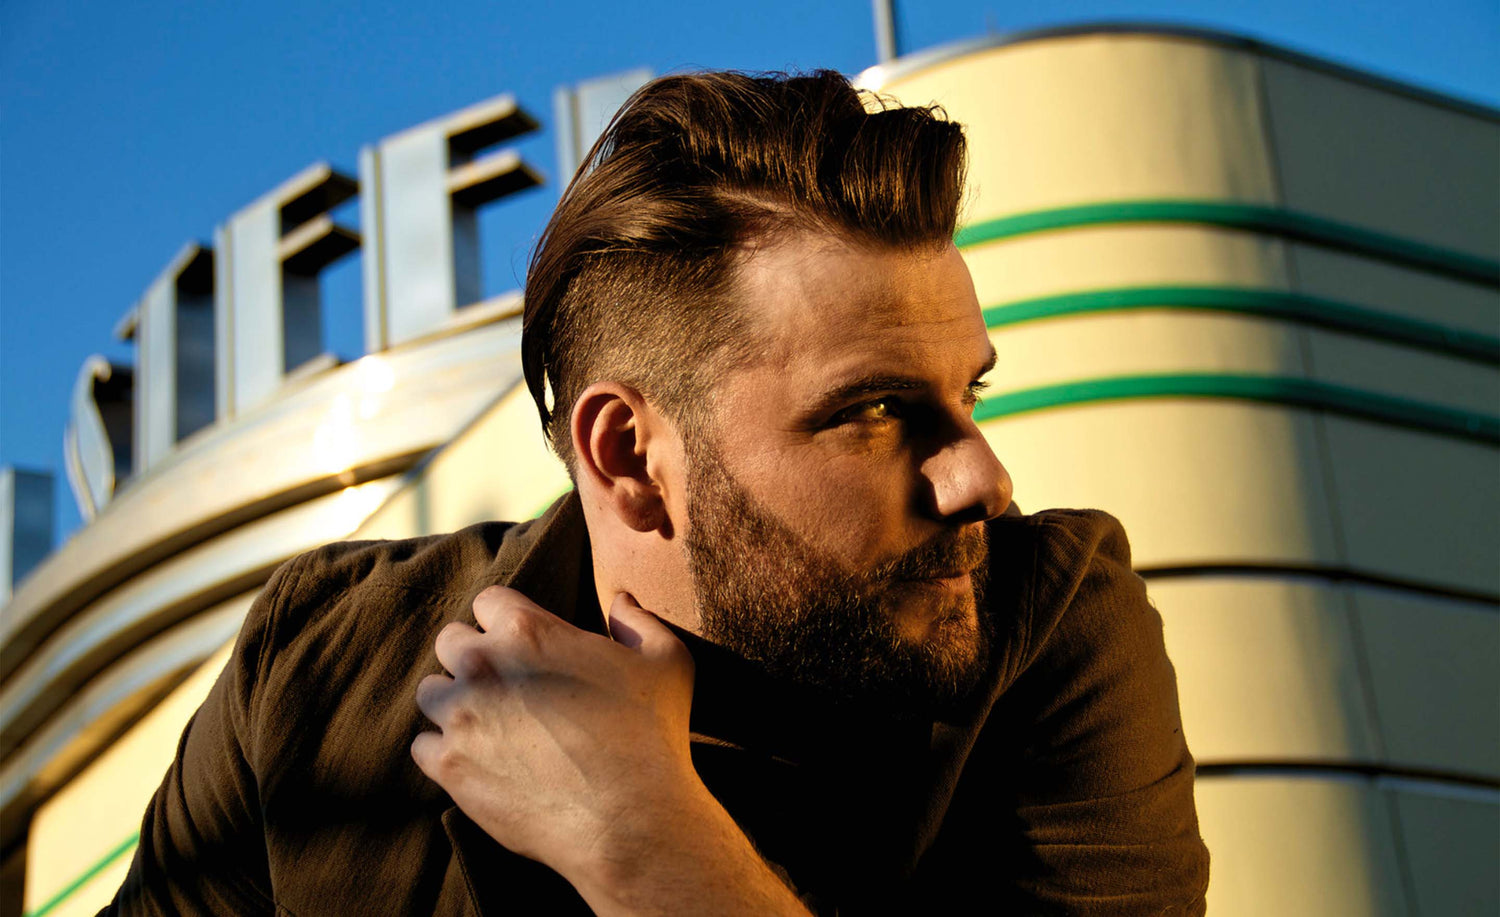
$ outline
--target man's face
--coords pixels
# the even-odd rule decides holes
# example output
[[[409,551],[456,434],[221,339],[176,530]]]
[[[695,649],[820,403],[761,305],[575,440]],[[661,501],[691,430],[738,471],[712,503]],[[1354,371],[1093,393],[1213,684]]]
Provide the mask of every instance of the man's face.
[[[995,359],[966,267],[954,247],[906,249],[867,248],[809,232],[754,251],[741,266],[737,292],[756,326],[755,361],[729,375],[714,392],[707,432],[687,444],[689,478],[687,547],[705,636],[766,664],[774,672],[845,695],[910,708],[934,708],[963,697],[983,668],[988,640],[979,612],[986,552],[983,523],[1009,505],[1010,480],[971,419],[978,381]]]

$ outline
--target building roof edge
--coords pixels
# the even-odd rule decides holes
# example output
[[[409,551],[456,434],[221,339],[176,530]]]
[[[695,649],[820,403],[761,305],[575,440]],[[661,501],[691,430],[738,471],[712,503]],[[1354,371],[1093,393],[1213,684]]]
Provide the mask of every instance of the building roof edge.
[[[1090,35],[1148,35],[1196,41],[1241,50],[1303,66],[1469,115],[1500,122],[1500,108],[1404,82],[1369,71],[1255,38],[1210,28],[1163,23],[1108,21],[1093,21],[1001,33],[993,33],[943,44],[904,55],[889,63],[874,65],[860,72],[854,83],[863,88],[879,91],[893,78],[907,75],[980,51],[1043,40]]]

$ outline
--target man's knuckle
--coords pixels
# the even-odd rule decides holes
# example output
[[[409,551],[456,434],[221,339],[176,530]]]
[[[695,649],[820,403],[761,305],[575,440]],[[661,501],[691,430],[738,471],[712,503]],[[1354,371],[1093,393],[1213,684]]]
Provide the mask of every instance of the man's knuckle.
[[[482,605],[491,610],[507,613],[518,607],[526,607],[531,603],[518,591],[507,587],[497,586],[490,586],[479,593],[474,602],[476,606]]]
[[[499,630],[502,637],[507,643],[518,649],[534,649],[540,647],[543,641],[546,624],[541,615],[529,609],[518,608],[512,610]]]
[[[460,771],[465,761],[465,757],[460,750],[456,748],[450,743],[444,743],[436,752],[433,758],[434,768],[439,775],[453,775]]]
[[[477,725],[478,717],[474,710],[468,705],[463,703],[459,703],[454,705],[447,715],[447,728],[455,732],[463,732],[471,730]]]

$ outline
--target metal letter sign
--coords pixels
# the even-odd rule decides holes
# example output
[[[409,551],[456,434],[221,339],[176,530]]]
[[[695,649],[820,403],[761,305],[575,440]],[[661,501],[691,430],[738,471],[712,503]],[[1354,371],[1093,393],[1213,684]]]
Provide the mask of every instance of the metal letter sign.
[[[72,417],[64,436],[65,469],[84,521],[92,521],[113,495],[117,482],[130,475],[134,433],[137,425],[132,416],[134,374],[132,368],[113,365],[103,356],[95,355],[86,360],[75,383],[71,407]],[[134,318],[139,312],[133,312],[127,319]]]
[[[178,441],[214,420],[213,380],[215,371],[213,286],[214,254],[192,242],[181,249],[150,287],[121,328],[121,337],[136,340],[138,374],[135,380],[134,469],[139,474],[170,454]]]
[[[652,71],[646,67],[585,81],[571,87],[561,86],[554,90],[554,119],[559,181],[564,187],[574,176],[592,146],[630,95],[652,78]]]
[[[217,362],[217,406],[220,419],[232,417],[271,399],[280,388],[287,372],[318,356],[322,344],[318,275],[326,266],[359,247],[359,234],[333,222],[327,212],[358,192],[356,182],[321,162],[308,168],[229,219],[216,233],[218,256],[215,287]]]
[[[79,372],[64,447],[68,476],[84,519],[93,520],[126,477],[143,475],[174,451],[181,439],[217,421],[227,421],[275,398],[290,371],[337,365],[336,358],[320,353],[322,334],[318,277],[323,269],[362,245],[359,234],[334,222],[329,211],[358,193],[369,243],[364,261],[367,354],[440,329],[457,309],[481,297],[477,212],[482,205],[541,183],[541,178],[510,149],[479,156],[495,144],[537,129],[537,122],[504,95],[393,136],[360,152],[364,186],[322,162],[308,168],[231,217],[216,232],[214,249],[191,243],[183,247],[121,323],[119,337],[137,342],[135,371],[92,356]]]
[[[477,302],[481,296],[477,209],[482,205],[541,183],[541,179],[514,151],[504,150],[475,158],[483,149],[536,129],[537,123],[506,94],[395,135],[360,151],[361,219],[365,237],[364,270],[366,350],[371,354],[424,335],[444,325],[458,308]]]

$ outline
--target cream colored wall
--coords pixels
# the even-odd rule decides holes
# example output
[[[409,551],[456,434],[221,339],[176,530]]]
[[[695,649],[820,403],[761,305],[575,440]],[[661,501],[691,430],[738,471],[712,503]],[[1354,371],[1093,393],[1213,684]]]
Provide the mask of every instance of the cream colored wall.
[[[1161,373],[1224,373],[1305,378],[1303,330],[1283,323],[1221,312],[1133,309],[1122,311],[1059,317],[1006,326],[992,331],[991,338],[999,357],[996,368],[987,378],[997,393],[1092,378]]]
[[[1298,243],[1289,246],[1288,266],[1295,279],[1294,287],[1298,292],[1356,303],[1385,312],[1424,320],[1459,329],[1493,336],[1500,335],[1500,290],[1350,254]]]
[[[1292,763],[1344,763],[1413,772],[1454,774],[1473,780],[1500,782],[1500,693],[1474,690],[1500,671],[1500,626],[1491,607],[1479,602],[1419,595],[1386,588],[1266,574],[1258,576],[1202,575],[1153,579],[1149,591],[1163,616],[1166,645],[1176,668],[1185,730],[1199,764]]]
[[[1272,404],[1205,398],[1162,398],[1089,403],[1027,413],[982,423],[982,429],[1014,480],[1016,501],[1027,510],[1063,505],[1105,508],[1125,521],[1139,568],[1226,564],[1349,569],[1366,575],[1485,595],[1500,593],[1500,566],[1495,563],[1500,536],[1500,478],[1494,446]]]
[[[1207,310],[1142,308],[1044,319],[994,329],[991,336],[1001,360],[987,380],[1000,392],[1091,378],[1158,373],[1215,373],[1248,374],[1310,380],[1465,411],[1494,414],[1500,403],[1500,373],[1493,367],[1407,346],[1268,319]]]
[[[1495,864],[1500,861],[1500,791],[1453,789],[1428,781],[1329,776],[1218,776],[1199,780],[1197,794],[1202,832],[1214,855],[1207,911],[1217,917],[1327,917],[1331,915],[1480,915],[1500,911],[1500,884],[1495,881]]]
[[[1204,226],[1158,224],[1090,226],[1018,236],[969,248],[964,251],[981,305],[990,306],[1036,297],[1098,289],[1160,285],[1229,286],[1279,290],[1290,290],[1283,241],[1244,231]]]
[[[403,487],[361,526],[354,538],[402,538],[427,533],[451,531],[485,520],[524,520],[535,516],[571,486],[565,468],[547,448],[541,434],[539,419],[527,388],[522,383],[508,392],[442,450],[434,454]]]
[[[1326,511],[1304,512],[1301,507],[1326,507],[1329,497],[1318,459],[1317,437],[1311,416],[1272,405],[1204,399],[1162,399],[1095,403],[1030,413],[983,424],[982,429],[1014,480],[1016,501],[1028,512],[1055,505],[1104,508],[1121,518],[1129,534],[1137,566],[1164,567],[1198,564],[1306,565],[1312,559],[1336,560],[1339,549],[1334,526]]]
[[[1500,258],[1500,183],[1495,169],[1500,162],[1500,130],[1494,120],[1460,112],[1283,61],[1268,59],[1261,62],[1283,206],[1486,258]]]
[[[970,223],[1058,205],[1166,197],[1280,204],[1420,240],[1493,256],[1494,221],[1500,125],[1347,80],[1197,41],[1147,35],[1063,37],[989,49],[897,77],[881,89],[907,102],[937,101],[969,130],[977,196],[967,216]],[[1088,503],[1115,508],[1128,519],[1142,559],[1154,563],[1314,563],[1489,594],[1500,592],[1495,553],[1500,540],[1495,449],[1484,444],[1318,412],[1242,403],[1164,399],[1072,407],[990,422],[985,428],[1012,471],[1023,506]],[[1174,309],[1147,309],[1049,319],[994,329],[992,336],[1002,360],[990,379],[997,394],[1053,383],[1126,375],[1207,372],[1303,379],[1493,416],[1500,407],[1500,372],[1493,366],[1385,341],[1279,321]],[[1046,232],[978,244],[965,251],[985,306],[1076,291],[1159,285],[1200,285],[1301,292],[1343,300],[1380,312],[1492,334],[1500,330],[1500,294],[1493,288],[1251,233],[1192,226],[1119,225]],[[1453,209],[1462,219],[1423,222],[1411,213],[1408,191],[1438,215]],[[1234,533],[1214,534],[1225,517],[1236,520]],[[1160,522],[1162,504],[1185,517]]]
[[[1420,401],[1427,404],[1493,416],[1500,410],[1500,372],[1495,367],[1398,344],[1364,338],[1318,329],[1309,329],[1305,336],[1306,360],[1306,378],[1373,393]]]
[[[1092,377],[1151,372],[1243,372],[1309,379],[1463,410],[1494,414],[1500,407],[1500,373],[1494,366],[1348,333],[1220,312],[1165,308],[1059,317],[997,328],[992,336],[1002,360],[990,380],[1000,391]],[[1375,261],[1296,251],[1297,284],[1290,283],[1285,243],[1247,233],[1198,227],[1146,226],[1093,228],[1029,235],[980,245],[965,251],[982,305],[991,306],[1084,291],[1139,287],[1208,286],[1305,293],[1362,305],[1375,312],[1493,335],[1500,333],[1500,292],[1408,269],[1394,269]],[[1433,303],[1448,305],[1447,311],[1434,315]]]
[[[970,144],[972,200],[967,217],[969,223],[1012,213],[1123,198],[1196,197],[1270,203],[1276,198],[1254,58],[1193,42],[1134,35],[1087,35],[997,48],[979,52],[901,77],[881,89],[909,104],[941,103],[953,119],[966,124]]]
[[[1497,879],[1497,866],[1500,862],[1500,794],[1495,791],[1450,789],[1408,781],[1390,780],[1383,787],[1401,826],[1402,845],[1411,878],[1412,895],[1420,915],[1475,915],[1500,913],[1500,883]]]
[[[1340,766],[1381,768],[1500,780],[1500,628],[1493,605],[1319,577],[1326,569],[1472,594],[1500,596],[1500,452],[1491,444],[1285,405],[1200,397],[1082,403],[989,420],[981,426],[1016,481],[1016,498],[1028,511],[1054,505],[1104,507],[1126,522],[1138,568],[1300,568],[1309,574],[1207,575],[1150,579],[1179,676],[1185,731],[1199,761],[1221,767],[1319,765],[1333,770],[1256,775],[1220,770],[1199,781],[1200,816],[1213,856],[1211,914],[1493,913],[1500,795],[1440,781],[1403,785],[1337,773]],[[1500,125],[1303,67],[1189,39],[1116,34],[1046,39],[981,51],[891,79],[882,89],[909,103],[940,102],[972,139],[970,224],[1061,206],[1149,199],[1191,199],[1277,206],[1490,259],[1500,250]],[[1493,364],[1288,321],[1173,307],[1051,317],[991,329],[999,359],[989,396],[1047,385],[1134,375],[1225,374],[1311,381],[1493,417],[1500,413],[1500,373]],[[1197,286],[1299,293],[1491,337],[1500,336],[1500,289],[1366,257],[1247,231],[1182,224],[1118,224],[1039,232],[975,244],[964,250],[984,307],[1073,293],[1147,287]]]
[[[1331,915],[1369,915],[1373,917],[1407,915],[1395,829],[1385,800],[1358,781],[1252,777],[1199,780],[1197,791],[1201,831],[1213,854],[1208,911],[1218,917],[1327,917]]]
[[[1420,433],[1387,429],[1382,426],[1338,417],[1325,418],[1333,491],[1350,565],[1377,573],[1494,596],[1500,593],[1500,480],[1496,447]]]
[[[1344,590],[1318,580],[1269,577],[1176,577],[1152,581],[1148,590],[1162,615],[1167,648],[1176,670],[1184,728],[1196,760],[1202,764],[1261,762],[1382,762],[1382,739],[1364,670],[1365,656]]]
[[[230,646],[225,646],[38,811],[33,821],[28,844],[25,906],[28,913],[47,901],[138,830],[145,807],[173,759],[182,728],[207,693],[228,657]],[[49,916],[92,915],[111,899],[127,871],[132,854],[124,853],[50,911]],[[240,607],[248,607],[249,596],[236,600]]]
[[[1489,690],[1500,672],[1500,624],[1491,605],[1399,593],[1391,590],[1353,588],[1349,593],[1369,673],[1370,700],[1377,712],[1386,760],[1398,767],[1422,771],[1469,774],[1500,783],[1500,691]]]

